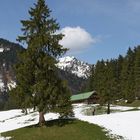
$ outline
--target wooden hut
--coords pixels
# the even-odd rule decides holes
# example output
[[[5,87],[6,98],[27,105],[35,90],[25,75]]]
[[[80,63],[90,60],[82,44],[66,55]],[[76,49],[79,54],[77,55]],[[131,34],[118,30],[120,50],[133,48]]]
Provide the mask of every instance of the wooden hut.
[[[93,104],[97,103],[98,99],[99,99],[97,95],[96,91],[90,91],[92,92],[79,93],[81,94],[73,95],[71,97],[71,102],[74,103],[82,103]]]

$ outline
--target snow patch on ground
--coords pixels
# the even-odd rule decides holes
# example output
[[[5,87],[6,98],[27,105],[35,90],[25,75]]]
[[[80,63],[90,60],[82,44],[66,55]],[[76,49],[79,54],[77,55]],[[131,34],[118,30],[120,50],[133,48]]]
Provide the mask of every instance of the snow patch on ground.
[[[83,113],[85,109],[87,109],[88,106],[84,104],[77,104],[73,105],[74,109],[75,117],[80,120],[88,122],[94,124],[96,124],[104,128],[109,131],[109,135],[112,136],[116,135],[123,136],[125,140],[140,140],[140,135],[139,131],[140,123],[140,111],[131,111],[127,112],[113,113],[109,115],[105,114],[104,115],[86,116]],[[33,125],[38,123],[38,112],[32,112],[32,111],[27,115],[23,115],[25,114],[21,113],[21,110],[11,110],[7,111],[4,111],[0,112],[0,133],[9,131],[28,126]],[[59,116],[59,114],[53,113],[46,113],[45,115],[45,119],[48,120],[57,119]],[[125,111],[125,110],[134,109],[131,107],[111,106],[111,108],[120,110]],[[4,140],[5,139],[0,137],[0,140]]]
[[[107,129],[109,131],[110,135],[113,134],[117,135],[122,136],[127,140],[140,140],[140,135],[139,131],[140,123],[140,111],[120,112],[122,113],[113,113],[109,115],[106,114],[102,115],[90,116],[86,116],[80,112],[83,112],[84,104],[78,104],[74,106],[75,117],[78,118],[80,120],[95,124],[96,124]],[[123,109],[121,110],[131,109],[128,107],[115,107],[115,109]]]
[[[38,123],[38,116],[39,116],[38,112],[33,112],[29,114],[25,115],[22,112],[21,114],[21,110],[11,110],[9,111],[4,111],[0,112],[0,133],[5,132],[12,130],[13,130],[24,127],[36,124]],[[48,120],[57,119],[59,115],[59,114],[52,113],[49,113],[45,114],[45,119]]]
[[[117,106],[111,105],[111,109],[116,110],[125,111],[133,109],[135,107],[131,107],[121,106]]]

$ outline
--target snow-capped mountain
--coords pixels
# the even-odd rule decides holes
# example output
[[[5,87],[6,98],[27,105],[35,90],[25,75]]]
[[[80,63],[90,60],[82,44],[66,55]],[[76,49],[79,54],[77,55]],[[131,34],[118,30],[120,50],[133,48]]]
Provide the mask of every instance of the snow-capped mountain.
[[[2,97],[3,99],[3,93],[5,93],[5,91],[9,90],[14,87],[16,86],[16,78],[15,73],[13,69],[13,65],[18,61],[17,54],[17,52],[21,51],[25,50],[24,49],[21,45],[11,42],[7,40],[3,39],[0,38],[0,101]],[[57,65],[59,69],[59,71],[60,77],[68,82],[68,86],[72,93],[73,94],[75,94],[79,92],[83,89],[85,88],[86,84],[87,77],[89,76],[90,66],[90,65],[84,62],[78,60],[74,57],[72,57],[66,56],[68,57],[60,58],[58,63]],[[5,94],[4,97],[5,99]]]
[[[75,58],[74,56],[70,57],[71,56],[65,56],[67,57],[59,58],[59,63],[58,61],[57,67],[65,71],[67,71],[78,76],[79,77],[81,77],[87,79],[89,77],[91,66],[90,64],[86,63]]]
[[[57,66],[57,67],[66,72],[71,73],[81,78],[87,79],[89,76],[90,71],[91,67],[91,65],[82,61],[79,60],[72,56],[73,57],[68,56],[66,57],[60,58],[58,63]],[[1,76],[0,74],[0,90],[3,91],[4,91],[5,87],[4,80],[5,79],[7,84],[6,84],[8,88],[8,89],[12,89],[11,88],[16,86],[16,84],[11,77],[9,72],[4,71],[5,73],[6,74],[2,74],[2,72],[0,72]],[[5,66],[4,64],[2,68],[5,70]],[[7,77],[4,77],[5,76]]]

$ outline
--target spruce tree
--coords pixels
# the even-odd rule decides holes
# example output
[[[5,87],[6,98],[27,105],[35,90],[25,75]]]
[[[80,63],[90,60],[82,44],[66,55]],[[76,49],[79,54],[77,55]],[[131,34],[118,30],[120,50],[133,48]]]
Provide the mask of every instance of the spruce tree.
[[[34,7],[30,8],[29,12],[30,18],[27,20],[22,20],[21,22],[23,26],[22,30],[24,35],[18,37],[18,41],[27,44],[27,49],[19,55],[19,62],[16,66],[15,71],[16,69],[17,86],[15,90],[19,97],[22,97],[22,105],[24,108],[31,107],[37,108],[39,112],[39,124],[42,125],[45,123],[44,114],[46,112],[52,111],[60,113],[60,117],[66,117],[72,114],[72,108],[70,102],[70,92],[67,86],[66,81],[61,80],[58,74],[56,66],[57,58],[63,55],[67,50],[67,49],[60,45],[59,42],[63,37],[63,35],[56,32],[60,28],[58,23],[50,15],[51,12],[48,7],[45,3],[45,0],[38,0]],[[18,95],[18,91],[20,91]]]
[[[117,92],[117,64],[116,66],[117,61],[116,60],[106,61],[106,62],[102,60],[103,61],[98,61],[95,67],[94,78],[94,80],[92,80],[92,85],[94,85],[94,89],[96,90],[99,95],[100,101],[99,99],[99,103],[102,104],[100,105],[107,104],[107,114],[110,114],[110,105],[116,98],[116,96],[115,96]]]
[[[90,76],[88,80],[87,87],[88,90],[90,91],[95,90],[95,82],[96,84],[95,77],[95,66],[93,64],[90,71]]]
[[[132,102],[133,101],[135,97],[134,84],[135,83],[134,78],[134,65],[135,55],[133,51],[133,49],[132,51],[130,47],[127,52],[127,54],[125,58],[124,59],[122,70],[121,77],[122,81],[121,79],[122,93],[124,97],[124,100],[125,98],[128,102]]]
[[[116,71],[117,85],[117,94],[116,92],[117,99],[119,99],[123,98],[122,93],[121,79],[121,76],[123,64],[124,59],[123,56],[119,55],[118,60],[117,58]]]
[[[140,98],[140,47],[139,45],[136,49],[135,47],[135,56],[134,69],[135,85],[135,98]]]
[[[105,75],[106,79],[105,86],[106,84],[106,92],[104,97],[107,103],[107,114],[110,114],[110,104],[114,102],[113,101],[117,99],[116,95],[117,93],[117,69],[116,65],[117,67],[116,62],[117,64],[116,60],[112,60],[114,59],[110,60],[110,61],[106,63],[106,71]]]
[[[105,79],[105,63],[103,59],[102,61],[98,61],[95,67],[94,81],[93,86],[94,84],[95,89],[99,95],[100,99],[99,100],[99,102],[102,106],[105,102],[103,95],[105,95],[105,89],[106,91],[105,82],[106,82]]]

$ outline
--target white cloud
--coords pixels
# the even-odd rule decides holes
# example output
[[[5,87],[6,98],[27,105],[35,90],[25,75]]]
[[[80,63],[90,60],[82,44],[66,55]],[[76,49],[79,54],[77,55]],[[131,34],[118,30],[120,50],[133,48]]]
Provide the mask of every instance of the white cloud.
[[[60,44],[64,46],[65,47],[70,49],[69,52],[70,53],[77,53],[81,52],[85,49],[92,46],[93,44],[97,42],[97,39],[92,37],[86,30],[78,26],[79,27],[66,27],[62,29],[61,30],[60,32],[65,35],[61,41],[60,40]]]

